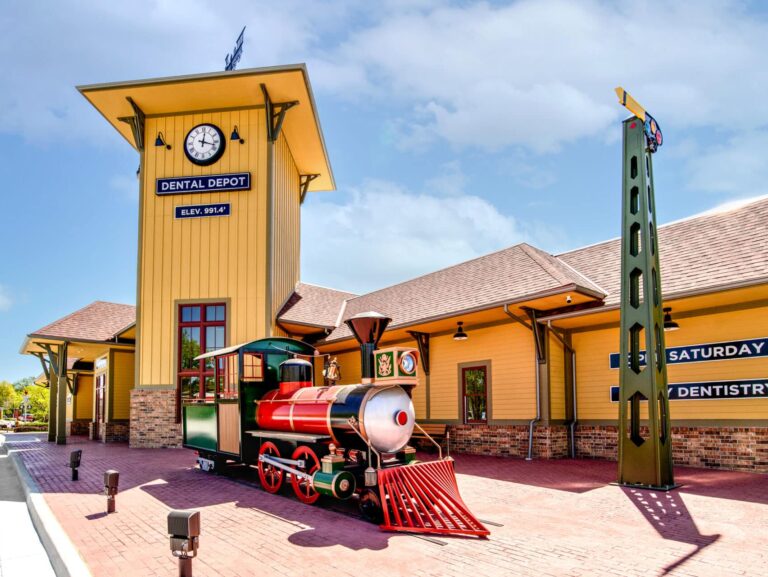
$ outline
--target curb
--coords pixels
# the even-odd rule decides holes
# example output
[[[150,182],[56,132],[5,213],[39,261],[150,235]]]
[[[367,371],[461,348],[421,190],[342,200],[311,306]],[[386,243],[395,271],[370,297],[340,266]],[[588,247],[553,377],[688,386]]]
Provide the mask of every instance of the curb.
[[[28,471],[20,455],[15,451],[9,449],[0,438],[0,449],[7,453],[21,482],[30,516],[42,544],[47,553],[54,571],[58,577],[92,577],[91,573],[75,547],[61,526],[46,502],[36,483]]]

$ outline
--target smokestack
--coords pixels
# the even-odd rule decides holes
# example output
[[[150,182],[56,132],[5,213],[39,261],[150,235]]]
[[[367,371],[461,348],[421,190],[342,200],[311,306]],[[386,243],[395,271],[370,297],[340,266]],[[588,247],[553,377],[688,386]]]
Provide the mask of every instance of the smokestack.
[[[361,347],[361,361],[362,383],[368,383],[372,382],[374,375],[374,369],[373,364],[374,358],[373,354],[378,345],[379,341],[391,319],[377,312],[370,311],[368,312],[360,313],[345,321],[359,343]]]

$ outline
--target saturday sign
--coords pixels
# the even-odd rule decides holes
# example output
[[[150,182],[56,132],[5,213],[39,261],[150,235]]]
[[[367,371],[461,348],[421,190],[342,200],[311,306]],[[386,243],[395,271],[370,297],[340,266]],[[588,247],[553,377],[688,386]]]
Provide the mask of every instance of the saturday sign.
[[[768,337],[715,343],[709,343],[666,348],[666,356],[667,364],[689,363],[711,361],[741,359],[768,356]],[[609,358],[610,369],[618,369],[620,365],[620,353],[610,353]],[[640,366],[646,366],[646,351],[640,351]]]
[[[206,192],[219,192],[243,190],[250,190],[251,186],[250,177],[250,173],[234,173],[230,174],[226,174],[190,177],[156,178],[156,195],[167,195]]]
[[[670,401],[675,400],[704,400],[727,399],[768,398],[768,379],[754,379],[750,380],[717,381],[668,384],[668,392]],[[611,402],[619,402],[619,386],[611,386],[610,391]]]

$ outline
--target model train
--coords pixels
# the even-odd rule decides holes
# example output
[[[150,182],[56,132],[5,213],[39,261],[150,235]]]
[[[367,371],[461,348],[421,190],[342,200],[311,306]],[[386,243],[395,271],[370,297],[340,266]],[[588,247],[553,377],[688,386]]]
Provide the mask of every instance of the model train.
[[[357,497],[362,516],[389,530],[486,536],[490,533],[469,511],[459,495],[451,457],[429,462],[417,462],[415,449],[408,445],[416,424],[411,392],[417,381],[418,354],[414,349],[398,348],[376,350],[376,345],[389,319],[370,312],[349,322],[362,348],[363,383],[350,385],[314,386],[314,364],[310,361],[320,354],[312,345],[290,338],[268,338],[203,354],[196,360],[214,365],[215,393],[203,400],[190,400],[182,403],[183,446],[197,450],[200,469],[219,472],[230,463],[242,463],[256,467],[261,485],[269,493],[278,493],[288,483],[300,501],[311,505],[323,495],[342,500]]]

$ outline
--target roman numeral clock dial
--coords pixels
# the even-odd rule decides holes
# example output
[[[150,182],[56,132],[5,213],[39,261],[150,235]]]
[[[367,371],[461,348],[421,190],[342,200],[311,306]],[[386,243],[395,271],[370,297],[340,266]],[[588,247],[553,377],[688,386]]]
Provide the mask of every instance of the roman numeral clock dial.
[[[191,129],[186,138],[184,151],[188,159],[195,164],[203,166],[215,163],[222,155],[224,151],[226,141],[223,133],[217,126],[210,124],[200,124]]]

